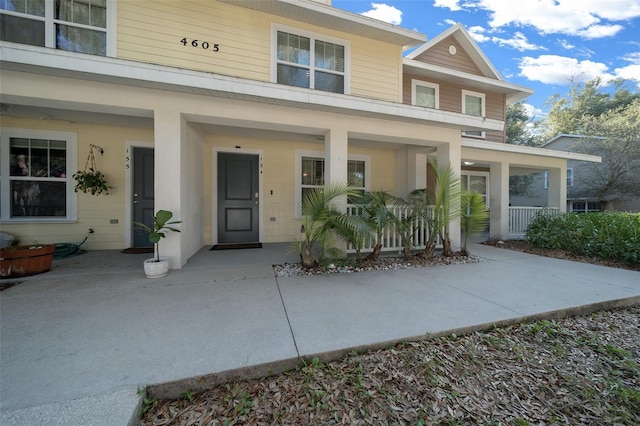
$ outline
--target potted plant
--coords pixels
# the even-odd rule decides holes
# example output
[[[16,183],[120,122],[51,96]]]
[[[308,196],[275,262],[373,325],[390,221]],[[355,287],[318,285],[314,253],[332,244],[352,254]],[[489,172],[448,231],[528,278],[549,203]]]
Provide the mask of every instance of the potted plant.
[[[55,245],[51,244],[41,244],[35,241],[31,245],[15,246],[10,246],[0,249],[0,278],[12,278],[33,275],[49,271],[51,269]]]
[[[169,268],[169,262],[167,258],[160,257],[159,250],[159,241],[166,236],[165,231],[171,231],[180,232],[180,230],[167,225],[182,223],[179,221],[170,221],[173,216],[172,211],[163,210],[159,210],[153,218],[152,227],[139,222],[134,222],[137,228],[142,230],[148,234],[149,242],[154,245],[155,257],[144,261],[144,267],[145,273],[148,278],[157,278],[165,276],[168,272]]]
[[[74,190],[76,192],[80,191],[86,193],[90,193],[93,195],[98,195],[104,192],[108,195],[108,190],[110,187],[107,183],[104,174],[99,171],[89,167],[88,171],[79,171],[72,176],[76,182]]]

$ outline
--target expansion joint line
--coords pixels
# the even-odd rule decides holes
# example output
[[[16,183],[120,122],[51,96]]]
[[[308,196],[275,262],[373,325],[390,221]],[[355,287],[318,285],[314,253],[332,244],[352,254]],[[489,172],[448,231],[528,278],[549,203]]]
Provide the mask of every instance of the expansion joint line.
[[[300,359],[300,354],[292,327],[290,319],[287,310],[283,297],[279,284],[277,277],[275,277],[275,280],[276,284],[280,297],[284,312],[287,320],[294,345],[296,352],[298,360]]]

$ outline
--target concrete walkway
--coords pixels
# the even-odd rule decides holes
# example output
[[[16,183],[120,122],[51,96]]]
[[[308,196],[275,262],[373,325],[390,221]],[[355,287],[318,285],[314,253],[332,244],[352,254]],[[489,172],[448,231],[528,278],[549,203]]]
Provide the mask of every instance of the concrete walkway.
[[[428,333],[449,333],[517,322],[527,317],[548,318],[640,303],[640,273],[541,257],[474,244],[471,253],[488,261],[481,263],[401,270],[284,278],[274,278],[271,264],[297,260],[284,246],[266,245],[263,249],[223,251],[202,250],[183,268],[155,281],[144,278],[141,261],[150,255],[123,255],[113,252],[93,252],[55,263],[52,272],[24,279],[22,283],[0,293],[0,425],[125,425],[133,422],[140,399],[136,389],[151,385],[155,396],[176,396],[184,390],[197,390],[227,377],[258,375],[293,367],[301,357],[319,355],[323,359],[333,358],[356,348],[380,347],[392,342],[418,338]]]

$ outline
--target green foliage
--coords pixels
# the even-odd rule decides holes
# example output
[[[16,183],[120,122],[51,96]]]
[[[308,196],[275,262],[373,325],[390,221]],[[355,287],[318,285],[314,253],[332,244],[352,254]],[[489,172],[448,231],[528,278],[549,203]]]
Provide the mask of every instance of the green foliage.
[[[159,250],[159,242],[161,239],[166,237],[166,231],[180,232],[180,230],[174,227],[168,225],[178,224],[182,221],[169,221],[173,216],[172,211],[163,210],[159,210],[153,218],[152,226],[149,226],[143,223],[138,222],[134,222],[136,228],[144,231],[148,236],[149,242],[155,246],[156,255],[155,260],[160,261]]]
[[[104,192],[108,196],[108,191],[111,187],[107,185],[106,177],[100,171],[90,168],[89,171],[79,171],[72,176],[76,183],[74,190],[76,192],[90,193],[92,195],[99,195]]]
[[[357,216],[359,216],[363,223],[368,229],[368,233],[374,236],[375,240],[375,246],[369,258],[374,260],[378,260],[383,244],[383,236],[386,229],[396,229],[400,226],[400,221],[389,208],[390,205],[399,205],[400,201],[395,197],[388,193],[383,191],[374,191],[372,192],[366,192],[362,198],[355,211]]]
[[[430,163],[435,173],[435,190],[432,198],[435,202],[433,217],[434,224],[443,245],[443,256],[452,256],[452,251],[449,230],[450,223],[461,215],[461,188],[460,179],[455,173],[451,165],[442,165],[438,166],[435,161],[431,159]]]
[[[303,240],[295,243],[303,266],[309,268],[317,266],[318,262],[315,258],[313,252],[314,246],[320,250],[319,258],[322,258],[325,254],[331,257],[339,257],[344,254],[333,243],[334,235],[349,241],[361,241],[362,228],[366,228],[357,217],[347,215],[344,211],[346,204],[347,197],[351,197],[357,200],[360,195],[358,191],[350,187],[345,183],[335,183],[321,188],[315,188],[306,194],[302,202],[301,213],[303,217],[302,222]]]
[[[467,245],[469,237],[480,233],[484,231],[487,225],[489,218],[489,213],[488,211],[482,195],[476,192],[464,191],[462,195],[462,202],[461,209],[462,213],[461,220],[461,227],[464,234],[463,252],[468,253]]]
[[[530,224],[524,236],[533,247],[567,250],[577,255],[591,256],[634,264],[640,262],[640,214],[626,213],[592,213],[584,214],[567,213],[558,215],[538,215]]]
[[[533,130],[534,119],[534,115],[529,112],[526,107],[524,101],[508,104],[506,109],[505,132],[506,142],[512,144],[534,146],[539,146],[541,142]]]

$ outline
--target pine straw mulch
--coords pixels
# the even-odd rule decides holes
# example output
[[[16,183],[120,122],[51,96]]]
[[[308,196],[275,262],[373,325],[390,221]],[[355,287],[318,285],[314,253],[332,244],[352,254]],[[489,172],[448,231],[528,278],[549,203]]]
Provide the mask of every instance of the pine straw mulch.
[[[490,240],[483,243],[486,245],[513,250],[549,257],[599,265],[618,268],[640,271],[640,263],[633,264],[604,259],[596,257],[583,256],[575,254],[565,250],[555,249],[549,249],[533,247],[525,240],[506,240],[502,241],[494,240]]]
[[[258,380],[231,382],[197,395],[185,391],[183,399],[164,401],[146,400],[142,410],[148,410],[138,425],[308,425],[355,424],[378,425],[538,425],[548,424],[595,425],[605,424],[640,425],[640,305],[627,309],[601,312],[582,317],[517,325],[463,336],[451,336],[397,345],[391,348],[363,354],[352,354],[339,361],[321,363],[316,359],[299,369]]]

